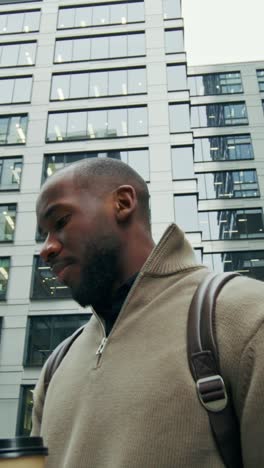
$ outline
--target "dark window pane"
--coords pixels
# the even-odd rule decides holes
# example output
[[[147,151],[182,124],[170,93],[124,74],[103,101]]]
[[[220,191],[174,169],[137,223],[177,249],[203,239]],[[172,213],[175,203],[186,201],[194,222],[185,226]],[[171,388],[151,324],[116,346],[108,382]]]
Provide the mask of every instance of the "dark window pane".
[[[202,235],[203,240],[228,240],[239,239],[262,238],[264,237],[263,215],[261,207],[254,209],[245,209],[213,211],[205,212],[200,212],[199,215],[200,226],[203,234]]]
[[[185,90],[187,89],[187,80],[186,65],[167,65],[167,73],[168,87],[168,91],[172,91]]]
[[[32,421],[33,399],[33,395],[34,385],[24,385],[21,387],[19,407],[20,409],[18,414],[17,431],[17,436],[30,436],[31,431],[32,427]]]
[[[189,232],[198,231],[198,226],[197,203],[197,199],[196,195],[178,195],[174,197],[175,217],[176,222],[185,232]]]
[[[220,171],[209,173],[201,173],[197,174],[198,182],[199,198],[201,199],[242,198],[259,197],[260,195],[258,184],[256,170],[243,170],[241,171],[228,171],[220,172]]]
[[[7,291],[8,282],[10,265],[10,258],[1,257],[0,260],[0,300],[5,300]],[[0,212],[0,216],[1,218],[1,214]]]
[[[228,136],[219,136],[204,138],[200,138],[194,139],[195,145],[195,161],[220,161],[233,160],[254,159],[253,149],[250,135],[232,135]]]
[[[125,162],[135,169],[145,180],[149,180],[149,154],[148,149],[134,149],[129,151],[120,149],[121,150],[107,150],[104,152],[91,152],[69,153],[63,154],[47,155],[44,157],[43,174],[43,182],[57,171],[66,165],[71,164],[75,162],[86,158],[97,157],[108,157],[121,160]]]
[[[183,30],[181,29],[174,29],[170,30],[166,30],[165,33],[165,49],[167,54],[174,53],[179,53],[184,51]]]
[[[16,222],[16,205],[0,205],[0,242],[12,242],[14,239],[15,228]]]
[[[242,93],[243,91],[241,76],[240,72],[233,72],[231,73],[224,73],[208,74],[197,76],[192,76],[188,78],[191,95],[216,95],[231,94]]]
[[[243,251],[241,252],[238,251],[234,252],[208,253],[203,255],[203,262],[209,269],[213,270],[217,273],[236,271],[243,275],[263,281],[264,279],[264,251]]]
[[[257,75],[259,87],[259,89],[262,93],[264,90],[264,70],[257,70]]]
[[[32,299],[44,299],[71,298],[71,293],[69,288],[59,282],[52,272],[49,266],[48,267],[40,257],[35,257],[34,259],[32,285]]]
[[[241,125],[248,124],[247,111],[245,103],[220,103],[218,104],[211,104],[191,107],[191,117],[192,127],[217,127],[233,125]]]
[[[58,345],[60,343],[69,336],[77,329],[88,321],[91,315],[87,314],[64,315],[57,315],[29,317],[28,322],[28,339],[26,345],[26,353],[25,366],[32,366],[41,367],[52,352]]]

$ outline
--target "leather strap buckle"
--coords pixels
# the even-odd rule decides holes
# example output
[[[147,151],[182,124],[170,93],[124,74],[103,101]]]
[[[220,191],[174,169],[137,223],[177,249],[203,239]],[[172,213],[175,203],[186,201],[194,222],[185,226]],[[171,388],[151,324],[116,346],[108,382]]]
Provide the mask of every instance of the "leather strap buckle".
[[[200,402],[208,411],[215,412],[220,412],[226,407],[228,402],[228,398],[224,381],[220,375],[212,376],[200,379],[196,382],[196,386]]]

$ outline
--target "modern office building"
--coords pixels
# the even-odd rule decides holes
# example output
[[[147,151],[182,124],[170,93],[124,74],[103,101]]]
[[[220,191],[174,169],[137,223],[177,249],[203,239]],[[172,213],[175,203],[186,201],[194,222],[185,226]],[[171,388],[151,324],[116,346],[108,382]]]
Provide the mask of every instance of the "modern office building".
[[[63,0],[23,1],[0,0],[0,309],[0,437],[29,433],[33,389],[43,363],[58,343],[89,318],[90,311],[81,309],[71,298],[67,288],[58,283],[50,270],[39,257],[42,239],[37,231],[35,215],[35,203],[42,182],[63,166],[80,159],[94,157],[113,157],[125,161],[137,170],[148,183],[150,192],[153,237],[157,242],[169,223],[176,221],[186,232],[200,259],[219,270],[237,269],[246,274],[263,279],[264,251],[263,201],[264,187],[264,122],[261,91],[264,87],[264,63],[238,64],[188,69],[188,78],[180,0],[78,1]]]

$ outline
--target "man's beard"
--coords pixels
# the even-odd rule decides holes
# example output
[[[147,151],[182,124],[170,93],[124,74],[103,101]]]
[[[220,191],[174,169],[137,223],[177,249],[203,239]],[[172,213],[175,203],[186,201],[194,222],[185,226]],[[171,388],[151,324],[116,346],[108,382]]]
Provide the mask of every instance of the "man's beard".
[[[120,241],[112,235],[103,235],[102,237],[98,236],[97,242],[90,242],[84,253],[84,259],[80,275],[80,281],[78,285],[71,287],[73,299],[83,307],[90,305],[94,307],[95,310],[99,309],[111,301],[113,293],[114,285],[117,283],[120,276]]]

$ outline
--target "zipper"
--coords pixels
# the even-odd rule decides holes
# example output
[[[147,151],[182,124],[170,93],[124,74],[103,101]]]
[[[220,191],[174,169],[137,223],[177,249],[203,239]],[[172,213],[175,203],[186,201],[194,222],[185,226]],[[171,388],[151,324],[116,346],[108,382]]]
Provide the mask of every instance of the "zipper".
[[[141,273],[139,273],[132,287],[129,292],[127,297],[122,307],[114,325],[108,337],[106,337],[105,329],[101,319],[100,318],[97,313],[93,310],[93,312],[95,316],[99,322],[103,332],[103,337],[98,348],[96,352],[97,360],[96,368],[98,368],[105,348],[108,341],[113,332],[116,328],[125,308],[139,282],[143,276]]]

